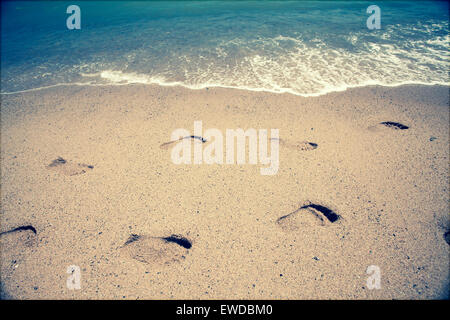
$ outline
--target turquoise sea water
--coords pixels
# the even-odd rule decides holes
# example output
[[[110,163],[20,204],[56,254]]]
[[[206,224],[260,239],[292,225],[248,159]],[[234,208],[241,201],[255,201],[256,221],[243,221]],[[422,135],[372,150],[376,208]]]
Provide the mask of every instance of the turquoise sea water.
[[[166,85],[182,85],[192,88],[219,86],[278,92],[289,92],[301,95],[316,95],[345,88],[370,84],[395,85],[406,83],[449,84],[449,9],[447,1],[136,1],[12,2],[1,3],[1,93],[7,93],[63,84],[81,84],[100,85],[104,84],[155,83]],[[73,3],[81,8],[81,30],[68,30],[66,26],[66,8]],[[381,8],[381,30],[369,30],[365,23],[369,15],[365,9],[373,3]]]

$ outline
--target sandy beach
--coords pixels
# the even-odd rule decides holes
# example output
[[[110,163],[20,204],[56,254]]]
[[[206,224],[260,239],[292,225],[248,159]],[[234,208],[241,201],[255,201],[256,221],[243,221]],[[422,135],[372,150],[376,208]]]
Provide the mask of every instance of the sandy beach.
[[[25,299],[441,299],[449,296],[449,246],[444,236],[449,230],[449,88],[444,86],[361,87],[314,97],[219,88],[197,90],[153,85],[125,85],[121,86],[65,86],[1,96],[1,231],[1,289],[3,298]],[[202,121],[203,129],[280,129],[279,169],[275,175],[260,175],[261,164],[185,164],[175,165],[171,159],[171,148],[159,147],[171,139],[171,133],[179,127],[193,132],[194,121]],[[367,267],[378,266],[381,273],[381,289],[367,288]],[[69,266],[80,267],[81,289],[69,290],[67,284]],[[337,221],[326,220],[311,204],[323,206],[339,216]],[[409,127],[403,130],[380,122],[396,122]],[[305,141],[314,144],[315,148],[301,148]]]

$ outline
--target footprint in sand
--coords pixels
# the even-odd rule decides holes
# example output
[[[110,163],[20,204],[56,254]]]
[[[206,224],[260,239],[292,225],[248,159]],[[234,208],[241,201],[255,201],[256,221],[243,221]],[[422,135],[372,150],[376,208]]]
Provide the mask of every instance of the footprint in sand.
[[[302,141],[295,143],[290,143],[282,139],[278,138],[272,138],[269,140],[277,140],[281,146],[287,147],[293,149],[302,151],[306,151],[313,150],[318,148],[318,144],[311,142],[306,141]],[[168,149],[169,148],[175,143],[180,141],[184,139],[190,139],[195,141],[199,143],[206,143],[207,141],[206,139],[200,136],[187,136],[176,140],[167,142],[160,145],[160,148],[164,149]]]
[[[0,269],[1,281],[5,281],[4,283],[0,282],[0,300],[16,299],[8,293],[7,288],[18,285],[12,280],[17,280],[14,274],[18,267],[22,265],[27,255],[34,251],[38,244],[37,230],[31,225],[24,225],[4,232],[0,232],[0,244],[1,258]]]
[[[277,140],[281,146],[297,150],[304,151],[308,151],[313,150],[318,148],[318,144],[316,143],[306,141],[302,141],[295,143],[291,143],[279,138],[272,138],[269,140]]]
[[[206,139],[200,136],[196,136],[192,135],[191,136],[187,136],[179,139],[177,140],[167,142],[160,145],[160,148],[164,149],[168,149],[169,148],[175,143],[180,141],[184,139],[190,139],[197,142],[202,143],[206,143],[207,141]]]
[[[68,161],[60,157],[58,157],[58,158],[52,161],[46,168],[68,176],[71,176],[83,174],[87,172],[88,170],[92,170],[94,167],[91,165],[84,164],[78,163],[74,163],[70,161]]]
[[[325,226],[337,222],[342,217],[330,209],[324,206],[307,202],[307,203],[288,215],[283,216],[277,219],[277,224],[285,231],[295,231],[299,229],[304,226]]]
[[[13,300],[13,297],[9,295],[5,288],[4,287],[3,283],[1,281],[0,284],[0,300]]]
[[[29,247],[33,247],[36,243],[37,239],[37,232],[35,228],[31,225],[25,225],[27,226],[22,226],[0,233],[0,247],[7,252],[7,248],[17,248],[21,246]]]
[[[172,235],[168,237],[154,237],[146,235],[140,235],[132,234],[120,249],[122,253],[131,258],[144,263],[158,266],[171,264],[183,260],[192,246],[192,242],[186,238],[179,235]]]
[[[409,127],[403,124],[397,122],[387,121],[386,122],[382,122],[377,125],[371,126],[367,128],[371,131],[376,131],[379,129],[380,125],[396,130],[405,130],[409,129]]]

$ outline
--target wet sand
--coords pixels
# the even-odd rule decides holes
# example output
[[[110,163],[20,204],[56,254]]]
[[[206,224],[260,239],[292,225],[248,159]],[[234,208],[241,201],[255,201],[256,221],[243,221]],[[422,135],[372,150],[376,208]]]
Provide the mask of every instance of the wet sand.
[[[449,88],[440,86],[365,87],[309,98],[290,95],[217,88],[190,90],[185,88],[142,85],[95,87],[60,87],[25,93],[1,96],[1,233],[23,226],[33,226],[1,234],[1,292],[3,298],[28,299],[423,299],[449,298],[449,246],[444,237],[449,230]],[[280,163],[277,175],[260,175],[261,164],[229,165],[225,164],[177,165],[171,161],[171,145],[159,146],[171,140],[171,133],[179,127],[192,131],[195,120],[202,120],[203,129],[280,129]],[[371,265],[379,266],[381,273],[381,289],[368,289],[366,269]],[[81,290],[67,289],[68,266],[79,266],[81,273]],[[404,128],[380,122],[394,122],[408,127]]]

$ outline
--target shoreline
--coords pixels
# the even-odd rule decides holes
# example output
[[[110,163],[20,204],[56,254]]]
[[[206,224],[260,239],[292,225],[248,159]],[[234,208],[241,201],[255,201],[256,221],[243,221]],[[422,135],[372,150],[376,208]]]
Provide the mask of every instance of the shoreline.
[[[24,225],[37,231],[21,230],[1,235],[1,287],[5,294],[18,299],[423,299],[448,298],[449,270],[448,245],[443,235],[450,229],[448,214],[448,185],[449,133],[448,86],[407,85],[398,87],[371,86],[310,97],[222,88],[201,90],[153,85],[112,86],[95,87],[59,87],[13,95],[2,95],[1,125],[2,233]],[[216,128],[223,132],[228,128],[278,128],[280,132],[280,168],[275,176],[260,176],[260,165],[175,165],[170,159],[170,150],[159,147],[170,141],[173,130],[183,128],[192,131],[195,120],[202,120],[205,128]],[[381,269],[381,290],[367,288],[367,270],[374,264]],[[67,288],[68,266],[80,266],[81,290],[71,290]],[[409,126],[406,131],[379,125],[384,121],[393,121]],[[324,207],[340,218],[316,220]],[[316,144],[316,150],[302,150],[296,146],[304,140]]]
[[[303,94],[297,93],[291,89],[287,89],[281,92],[267,89],[259,88],[238,87],[219,85],[204,85],[199,87],[195,87],[183,84],[177,82],[173,83],[122,83],[124,84],[116,83],[95,84],[85,83],[64,83],[28,89],[10,92],[0,92],[0,95],[12,95],[38,91],[61,87],[99,87],[132,86],[138,85],[151,86],[156,86],[178,88],[182,88],[192,90],[202,90],[215,88],[247,91],[254,92],[280,94],[280,95],[287,94],[305,98],[325,96],[325,95],[342,92],[354,89],[372,87],[378,87],[393,88],[407,86],[428,86],[449,87],[450,83],[447,84],[439,82],[431,83],[426,83],[411,81],[404,82],[393,84],[381,84],[373,82],[356,85],[349,85],[338,88],[335,88],[318,92],[319,93]]]

